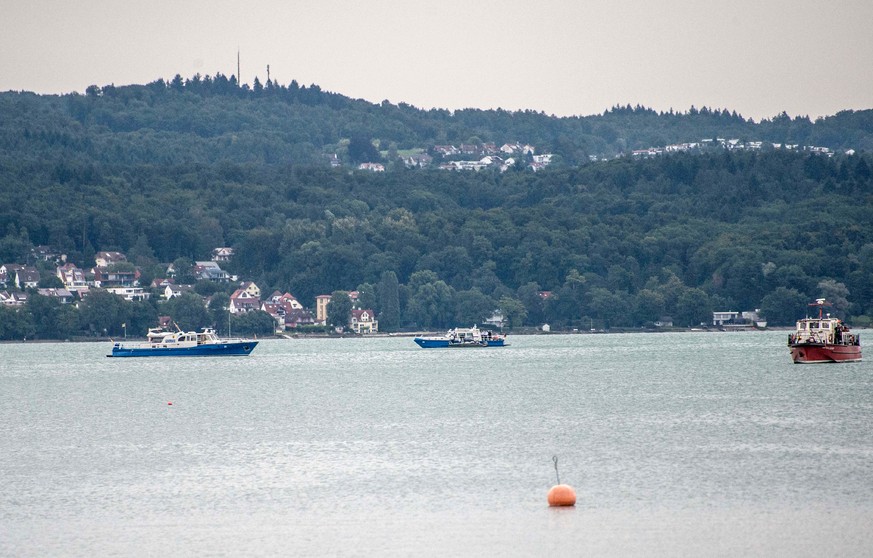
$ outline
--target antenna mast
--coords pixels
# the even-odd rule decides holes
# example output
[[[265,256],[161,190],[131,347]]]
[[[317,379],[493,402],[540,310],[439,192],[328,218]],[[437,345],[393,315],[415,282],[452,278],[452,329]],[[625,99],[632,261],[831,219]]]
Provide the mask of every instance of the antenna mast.
[[[267,68],[267,72],[268,80],[266,81],[270,82],[270,67],[268,63]]]
[[[240,64],[240,53],[239,48],[238,46],[237,67],[237,79],[238,87],[241,87]]]

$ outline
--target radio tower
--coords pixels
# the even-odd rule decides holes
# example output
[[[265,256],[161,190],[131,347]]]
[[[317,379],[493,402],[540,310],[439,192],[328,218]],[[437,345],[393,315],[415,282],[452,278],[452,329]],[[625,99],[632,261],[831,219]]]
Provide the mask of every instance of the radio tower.
[[[238,46],[237,67],[237,81],[238,87],[241,87],[240,64],[240,53],[239,48]]]

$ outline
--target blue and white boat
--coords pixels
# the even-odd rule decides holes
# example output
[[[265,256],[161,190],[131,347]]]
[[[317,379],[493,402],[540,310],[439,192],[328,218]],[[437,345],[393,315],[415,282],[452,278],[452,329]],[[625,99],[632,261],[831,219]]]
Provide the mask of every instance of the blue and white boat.
[[[220,339],[212,328],[205,328],[201,332],[165,331],[160,328],[149,329],[146,342],[135,342],[129,343],[115,342],[110,357],[182,356],[242,356],[250,354],[259,342],[251,339]]]
[[[487,330],[479,330],[475,324],[472,328],[457,328],[449,330],[445,335],[439,336],[429,336],[415,337],[414,340],[421,348],[470,348],[501,347],[510,345],[506,342],[506,336]]]

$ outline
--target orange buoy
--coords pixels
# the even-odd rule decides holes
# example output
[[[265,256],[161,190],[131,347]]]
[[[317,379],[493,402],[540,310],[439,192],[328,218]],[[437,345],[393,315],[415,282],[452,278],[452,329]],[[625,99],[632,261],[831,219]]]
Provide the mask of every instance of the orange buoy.
[[[550,507],[571,506],[575,506],[576,498],[575,490],[570,486],[565,484],[561,484],[558,469],[558,457],[553,455],[553,460],[556,473],[556,477],[558,484],[552,487],[549,491],[547,496],[548,502]]]
[[[549,506],[553,507],[568,506],[574,506],[576,502],[576,495],[575,491],[571,486],[564,484],[560,484],[552,487],[549,491],[547,495]]]

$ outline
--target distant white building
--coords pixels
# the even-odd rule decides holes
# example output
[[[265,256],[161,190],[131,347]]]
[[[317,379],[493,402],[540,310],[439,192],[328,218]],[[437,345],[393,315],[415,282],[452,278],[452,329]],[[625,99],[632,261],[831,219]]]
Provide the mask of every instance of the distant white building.
[[[498,309],[493,312],[492,316],[484,320],[484,324],[493,326],[497,328],[503,328],[505,324],[505,318],[501,311]]]
[[[724,323],[729,322],[734,320],[740,316],[740,312],[730,311],[722,311],[718,312],[713,312],[713,325],[724,325]]]
[[[228,262],[233,258],[234,252],[233,248],[229,247],[219,247],[214,249],[212,253],[213,261],[218,262]]]
[[[373,172],[385,172],[385,167],[380,163],[371,163],[361,163],[358,167],[359,170],[367,170]]]
[[[105,289],[111,293],[121,297],[128,301],[142,301],[150,298],[150,293],[145,291],[140,287],[110,287]]]
[[[128,261],[125,255],[119,252],[105,251],[100,251],[95,256],[96,267],[108,267],[113,264]]]

